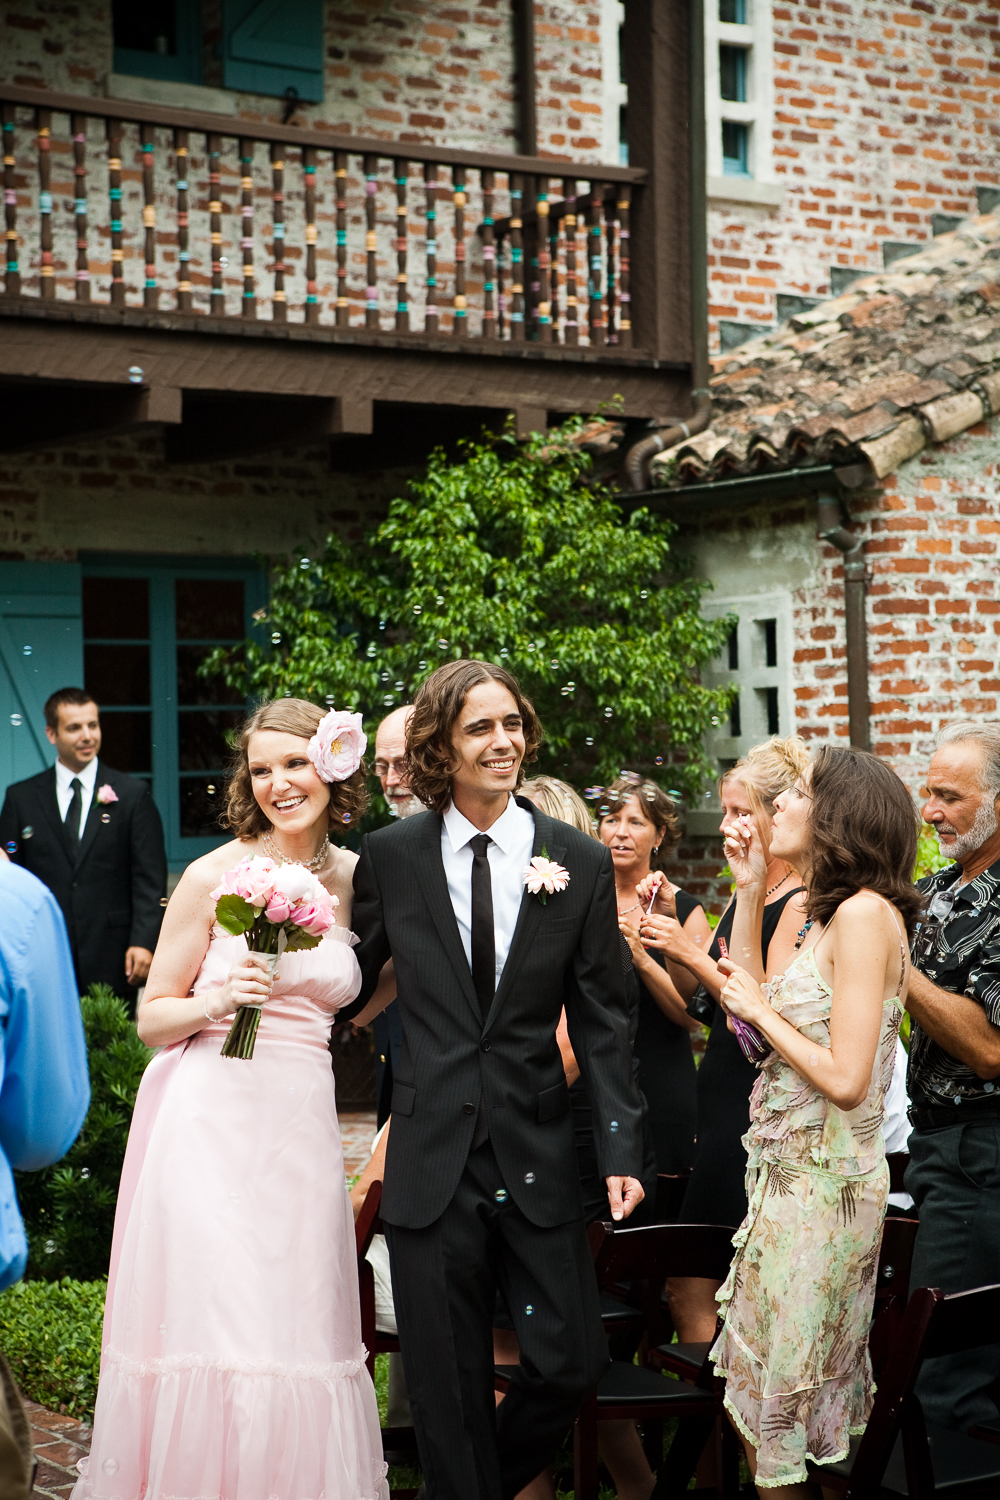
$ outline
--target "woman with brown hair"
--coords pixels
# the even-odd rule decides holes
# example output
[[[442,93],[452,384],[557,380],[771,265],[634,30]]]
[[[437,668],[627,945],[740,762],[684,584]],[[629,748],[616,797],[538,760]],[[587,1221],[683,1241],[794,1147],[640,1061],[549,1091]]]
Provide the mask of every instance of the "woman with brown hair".
[[[867,1345],[877,1259],[889,1185],[882,1134],[884,1106],[909,974],[906,936],[915,923],[922,899],[909,880],[916,853],[917,818],[909,792],[885,762],[854,748],[824,747],[791,789],[776,798],[769,850],[749,817],[730,830],[725,845],[738,890],[732,947],[744,962],[719,961],[728,978],[721,999],[728,1012],[759,1032],[767,1049],[753,1094],[748,1144],[749,1211],[734,1240],[734,1266],[718,1298],[725,1322],[712,1356],[726,1383],[726,1406],[740,1434],[758,1487],[790,1500],[816,1493],[807,1481],[807,1460],[820,1465],[846,1457],[851,1436],[864,1431],[873,1398]],[[767,984],[760,943],[769,854],[789,862],[807,890],[806,914],[792,962]]]
[[[745,1135],[749,1124],[749,1098],[758,1070],[744,1055],[718,1002],[725,979],[716,962],[730,947],[736,900],[732,899],[720,919],[707,952],[690,940],[674,917],[660,913],[658,901],[641,923],[641,937],[651,950],[660,951],[692,973],[711,1007],[710,1035],[697,1077],[697,1139],[694,1166],[679,1213],[680,1222],[737,1226],[747,1212]],[[763,843],[768,842],[776,797],[791,787],[808,764],[809,754],[803,739],[773,737],[754,747],[718,780],[722,813],[720,832],[726,837],[742,816],[756,821]],[[788,862],[773,855],[768,860],[761,938],[762,956],[768,976],[781,972],[792,957],[795,937],[805,915],[802,886]],[[707,1342],[714,1337],[717,1319],[716,1296],[720,1283],[706,1278],[675,1278],[668,1281],[666,1291],[675,1327],[681,1342]],[[640,900],[648,906],[652,879],[639,889]]]
[[[249,1500],[323,1494],[331,1500],[387,1500],[376,1400],[361,1340],[356,1256],[327,1043],[336,1011],[353,1000],[362,984],[351,931],[353,855],[330,842],[367,804],[360,714],[328,713],[304,700],[285,698],[263,705],[244,723],[228,792],[227,821],[236,838],[187,867],[169,904],[137,1019],[140,1037],[161,1051],[146,1070],[136,1102],[116,1212],[93,1447],[75,1498],[237,1495]],[[226,873],[254,854],[281,868],[289,897],[315,875],[337,901],[336,923],[313,949],[282,953],[273,982],[259,956],[215,925],[215,890]],[[249,1062],[220,1055],[232,1015],[247,1003],[263,1007],[253,1058]]]
[[[598,805],[600,838],[610,848],[614,867],[620,929],[630,948],[639,991],[639,1019],[635,1045],[640,1087],[647,1103],[659,1173],[676,1173],[691,1166],[695,1148],[696,1072],[690,1041],[691,1033],[699,1030],[699,1022],[690,1016],[685,1007],[697,984],[690,970],[643,945],[638,932],[644,908],[636,889],[654,870],[662,871],[666,855],[680,839],[676,805],[656,783],[630,773],[622,776],[606,788]],[[700,902],[662,877],[660,887],[661,910],[676,918],[686,938],[693,944],[708,948],[712,933]]]

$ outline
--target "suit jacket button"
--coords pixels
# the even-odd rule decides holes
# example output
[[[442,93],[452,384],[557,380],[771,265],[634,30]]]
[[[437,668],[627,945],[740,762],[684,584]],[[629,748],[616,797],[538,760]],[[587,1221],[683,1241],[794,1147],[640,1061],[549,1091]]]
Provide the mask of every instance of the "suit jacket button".
[[[481,1042],[481,1051],[488,1052],[491,1048],[492,1044],[489,1039],[483,1039]]]
[[[473,1115],[476,1111],[475,1105],[470,1102],[467,1102],[462,1106],[464,1115]]]

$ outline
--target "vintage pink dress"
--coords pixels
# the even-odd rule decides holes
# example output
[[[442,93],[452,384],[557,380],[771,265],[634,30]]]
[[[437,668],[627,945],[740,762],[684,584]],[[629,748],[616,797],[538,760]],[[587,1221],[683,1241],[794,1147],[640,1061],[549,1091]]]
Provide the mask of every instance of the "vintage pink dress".
[[[356,1254],[327,1042],[335,1011],[355,997],[361,984],[351,932],[335,927],[316,949],[282,955],[270,1003],[264,1007],[253,1060],[226,1059],[219,1054],[229,1023],[216,1024],[156,1055],[146,1071],[137,1098],[118,1200],[104,1327],[104,1345],[91,1457],[83,1461],[73,1500],[380,1500],[388,1498],[376,1400],[361,1341]],[[193,989],[197,995],[222,985],[233,963],[246,951],[244,939],[218,934],[212,940]]]

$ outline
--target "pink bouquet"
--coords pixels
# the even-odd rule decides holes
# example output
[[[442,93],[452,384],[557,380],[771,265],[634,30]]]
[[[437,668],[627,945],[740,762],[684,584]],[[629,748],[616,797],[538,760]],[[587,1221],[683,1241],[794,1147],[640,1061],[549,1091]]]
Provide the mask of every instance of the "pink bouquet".
[[[277,864],[268,857],[256,855],[247,858],[224,875],[218,887],[209,894],[216,903],[216,922],[233,936],[245,935],[249,951],[266,955],[272,978],[281,952],[317,947],[324,933],[335,924],[335,911],[339,902],[313,873],[298,863]],[[260,1005],[241,1004],[222,1048],[222,1056],[252,1059],[260,1015]]]

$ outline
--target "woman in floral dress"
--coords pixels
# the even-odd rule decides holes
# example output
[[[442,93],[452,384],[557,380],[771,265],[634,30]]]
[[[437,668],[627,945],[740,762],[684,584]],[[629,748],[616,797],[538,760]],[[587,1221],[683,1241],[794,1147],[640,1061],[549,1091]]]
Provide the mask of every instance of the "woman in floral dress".
[[[916,918],[921,900],[909,880],[916,852],[916,816],[909,793],[896,775],[873,755],[854,749],[824,747],[791,790],[778,796],[769,851],[762,849],[758,827],[748,818],[725,841],[738,892],[723,1002],[728,1011],[759,1029],[771,1047],[751,1097],[748,1155],[748,1215],[736,1236],[733,1268],[718,1297],[725,1324],[711,1356],[726,1381],[726,1406],[742,1438],[757,1486],[775,1500],[816,1494],[807,1480],[807,1460],[820,1465],[846,1457],[851,1435],[864,1431],[873,1398],[867,1345],[877,1261],[889,1184],[882,1137],[883,1103],[891,1074],[909,967],[905,937]],[[794,958],[783,973],[764,985],[760,940],[767,854],[792,864],[808,892],[807,915]]]

